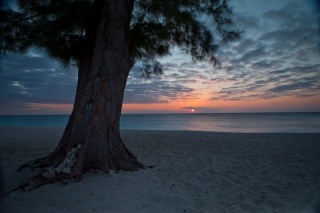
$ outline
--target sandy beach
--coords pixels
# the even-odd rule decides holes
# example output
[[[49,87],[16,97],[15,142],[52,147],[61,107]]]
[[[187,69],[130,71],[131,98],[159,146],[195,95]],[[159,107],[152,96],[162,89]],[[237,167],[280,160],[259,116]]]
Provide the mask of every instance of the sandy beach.
[[[146,165],[157,165],[153,168],[131,172],[121,171],[117,174],[89,173],[85,174],[81,182],[71,182],[67,184],[58,183],[47,185],[32,191],[27,192],[17,191],[1,197],[1,212],[8,213],[45,212],[143,212],[213,212],[222,213],[259,212],[318,213],[320,209],[320,134],[264,133],[228,133],[177,131],[145,131],[123,130],[122,135],[124,142],[133,153]],[[8,191],[30,177],[31,173],[28,169],[17,174],[16,169],[23,163],[45,155],[55,147],[63,133],[63,128],[57,127],[0,127],[0,136],[2,193]]]

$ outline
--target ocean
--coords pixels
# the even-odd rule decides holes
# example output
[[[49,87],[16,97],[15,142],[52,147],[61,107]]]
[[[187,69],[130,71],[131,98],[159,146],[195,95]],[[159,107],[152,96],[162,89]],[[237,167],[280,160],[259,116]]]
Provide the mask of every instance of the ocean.
[[[121,117],[120,129],[148,130],[187,130],[202,131],[225,132],[258,133],[320,133],[320,113],[221,113],[203,114],[192,113],[188,114],[123,114]],[[0,126],[66,126],[69,116],[70,115],[0,115]]]

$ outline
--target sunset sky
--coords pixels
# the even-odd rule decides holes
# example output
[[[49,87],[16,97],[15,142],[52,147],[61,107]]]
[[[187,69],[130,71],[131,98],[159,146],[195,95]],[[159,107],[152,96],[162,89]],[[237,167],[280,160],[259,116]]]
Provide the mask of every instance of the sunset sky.
[[[253,112],[320,112],[320,4],[315,0],[232,0],[231,4],[234,10],[234,17],[236,25],[239,29],[244,29],[242,40],[229,44],[221,45],[216,55],[222,65],[218,68],[204,62],[193,63],[190,56],[182,54],[179,50],[174,48],[171,56],[159,59],[164,68],[164,74],[160,76],[155,76],[149,80],[141,78],[140,65],[136,64],[131,71],[125,93],[123,113],[191,113],[192,108],[197,113]],[[73,67],[65,68],[53,59],[48,58],[45,53],[38,50],[33,49],[25,54],[9,54],[1,56],[0,87],[0,114],[69,114],[72,109],[75,94],[77,79],[77,69]]]

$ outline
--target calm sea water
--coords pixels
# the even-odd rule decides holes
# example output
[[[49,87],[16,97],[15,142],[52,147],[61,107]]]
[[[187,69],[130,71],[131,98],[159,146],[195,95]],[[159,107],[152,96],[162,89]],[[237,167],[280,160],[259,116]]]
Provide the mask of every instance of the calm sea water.
[[[121,116],[121,129],[152,130],[193,130],[204,131],[227,132],[251,132],[255,133],[264,132],[309,133],[320,133],[320,113],[230,113],[226,114],[126,114]],[[13,115],[9,116],[0,116],[0,126],[66,126],[69,115]]]

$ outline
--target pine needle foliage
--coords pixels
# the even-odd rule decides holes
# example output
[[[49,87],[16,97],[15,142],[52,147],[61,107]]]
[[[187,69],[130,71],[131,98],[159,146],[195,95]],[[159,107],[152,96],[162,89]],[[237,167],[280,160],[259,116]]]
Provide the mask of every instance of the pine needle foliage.
[[[153,73],[157,74],[162,73],[162,67],[157,58],[170,54],[171,47],[178,47],[185,53],[191,56],[193,60],[208,60],[214,64],[218,61],[214,55],[220,43],[239,39],[241,31],[235,30],[232,19],[232,10],[227,0],[135,0],[128,31],[131,57],[136,61],[142,62],[145,76],[149,76]],[[2,5],[0,20],[1,40],[1,52],[24,52],[32,46],[46,50],[50,56],[67,65],[71,63],[79,63],[81,55],[91,51],[93,47],[92,36],[89,32],[95,25],[95,5],[103,0],[18,0],[18,7],[11,9]]]

